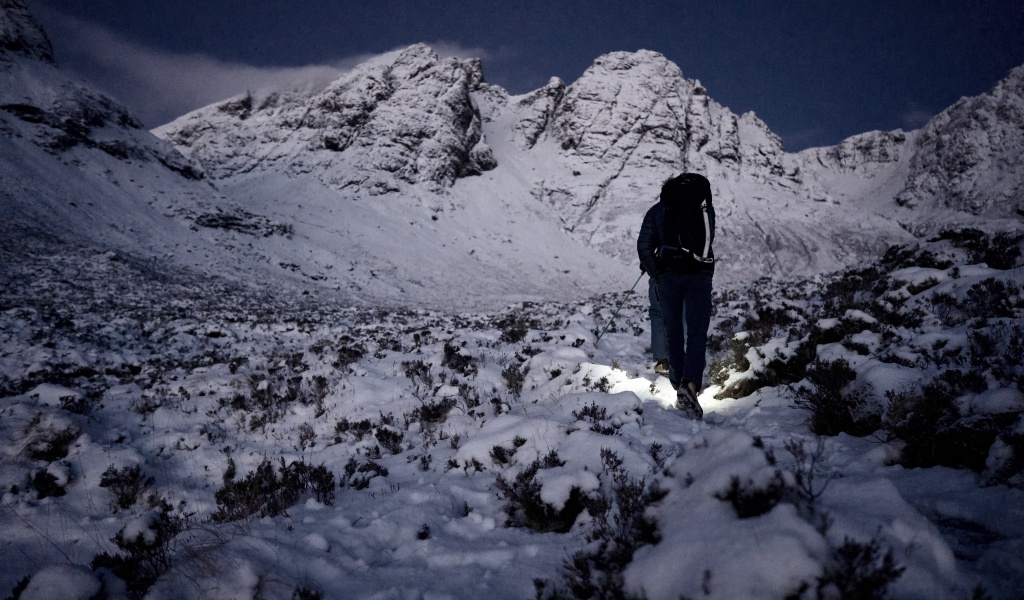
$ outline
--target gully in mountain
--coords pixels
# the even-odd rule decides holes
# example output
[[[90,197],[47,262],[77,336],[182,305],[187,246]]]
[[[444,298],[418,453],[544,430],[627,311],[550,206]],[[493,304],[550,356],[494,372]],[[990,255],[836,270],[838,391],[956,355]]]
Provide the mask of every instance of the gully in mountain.
[[[677,407],[693,419],[700,419],[704,415],[696,396],[702,388],[706,357],[707,335],[711,314],[711,295],[715,261],[711,246],[714,240],[715,220],[710,183],[703,175],[685,173],[668,180],[662,186],[659,202],[649,209],[645,215],[637,241],[637,249],[642,269],[648,273],[655,285],[655,300],[661,313],[668,346],[669,378],[677,393]]]

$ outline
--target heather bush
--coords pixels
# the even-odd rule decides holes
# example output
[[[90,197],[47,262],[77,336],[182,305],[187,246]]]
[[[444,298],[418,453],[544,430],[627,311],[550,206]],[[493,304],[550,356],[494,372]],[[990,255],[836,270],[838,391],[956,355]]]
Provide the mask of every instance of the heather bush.
[[[956,468],[966,467],[979,472],[985,469],[990,450],[996,439],[1016,421],[1020,413],[1015,412],[999,414],[962,414],[956,402],[958,398],[968,392],[978,393],[987,389],[984,379],[976,373],[966,373],[956,370],[945,370],[934,380],[922,386],[920,392],[896,391],[887,393],[889,404],[883,424],[890,437],[904,442],[897,462],[908,467],[929,467],[939,465]]]
[[[562,580],[570,595],[565,595],[558,585],[542,580],[535,580],[537,597],[547,600],[564,597],[581,598],[633,598],[625,591],[623,572],[632,560],[636,550],[645,545],[657,544],[660,540],[656,521],[648,515],[648,509],[665,497],[666,493],[657,483],[631,477],[625,470],[621,458],[613,451],[603,447],[601,454],[603,472],[601,477],[603,484],[600,490],[588,494],[583,500],[586,509],[591,518],[590,528],[586,536],[589,545],[564,562]]]
[[[165,501],[151,496],[150,501],[150,512],[144,518],[148,518],[145,531],[138,531],[133,538],[124,527],[111,539],[120,551],[113,554],[105,552],[95,557],[90,565],[94,569],[108,569],[115,575],[126,582],[129,599],[142,599],[158,577],[169,570],[173,563],[175,538],[186,528],[186,520],[172,511],[171,506]]]
[[[757,517],[768,512],[783,500],[787,488],[781,472],[777,470],[766,481],[756,482],[750,478],[743,480],[737,476],[733,476],[728,487],[715,495],[717,499],[731,503],[739,519]]]
[[[807,370],[807,381],[811,386],[802,385],[795,390],[796,398],[794,402],[796,406],[810,411],[809,423],[811,431],[817,435],[834,436],[844,432],[857,436],[867,435],[877,430],[881,425],[881,408],[870,403],[864,388],[852,388],[857,374],[845,359],[838,359],[833,361],[824,361],[816,360]]]
[[[525,382],[526,375],[529,373],[530,367],[521,365],[517,360],[514,359],[509,361],[503,369],[501,375],[512,398],[518,400],[521,396]]]
[[[376,477],[387,477],[390,470],[371,459],[364,461],[360,464],[354,457],[349,459],[344,468],[342,477],[339,483],[339,487],[344,488],[350,488],[356,490],[366,489],[369,485],[371,480]]]
[[[549,455],[534,461],[520,472],[510,481],[499,475],[495,478],[499,496],[504,502],[504,508],[509,517],[505,525],[512,527],[524,527],[540,532],[554,532],[565,533],[571,528],[577,517],[584,510],[584,498],[582,492],[576,487],[572,488],[570,496],[560,510],[543,501],[540,496],[541,484],[535,480],[540,469],[550,469],[565,465],[553,450]]]
[[[889,586],[903,575],[905,568],[896,563],[891,548],[883,553],[881,543],[875,538],[865,544],[845,537],[843,544],[833,550],[830,558],[817,582],[818,598],[840,598],[846,600],[883,600],[887,595]]]
[[[61,418],[48,417],[39,412],[29,423],[26,427],[29,436],[26,446],[30,458],[50,463],[65,458],[68,454],[70,444],[77,438],[80,432],[79,428],[72,423]]]
[[[602,406],[598,406],[593,400],[589,405],[585,405],[581,410],[571,412],[577,421],[589,421],[591,431],[605,435],[615,435],[619,431],[612,425],[607,425],[603,422],[607,420],[607,409]]]
[[[442,366],[448,368],[457,373],[465,377],[474,377],[478,372],[477,360],[473,357],[461,353],[461,349],[449,342],[446,342],[443,349],[443,353]]]
[[[119,471],[111,464],[101,476],[99,487],[108,489],[114,496],[112,504],[115,508],[128,509],[136,503],[140,494],[154,484],[154,477],[143,474],[141,466],[137,465],[122,467]]]
[[[336,486],[334,474],[322,465],[312,466],[302,461],[294,461],[287,465],[282,457],[276,471],[270,460],[264,459],[255,470],[242,479],[236,479],[233,460],[229,458],[229,464],[224,476],[223,485],[215,494],[218,510],[210,517],[216,522],[230,522],[254,516],[262,517],[283,514],[308,491],[312,491],[317,499],[324,504],[331,504]]]

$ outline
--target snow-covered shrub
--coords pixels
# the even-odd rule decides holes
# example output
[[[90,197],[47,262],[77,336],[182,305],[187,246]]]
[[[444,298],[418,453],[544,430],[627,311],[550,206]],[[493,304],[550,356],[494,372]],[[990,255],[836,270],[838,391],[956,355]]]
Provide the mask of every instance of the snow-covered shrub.
[[[336,352],[336,359],[332,362],[332,366],[340,371],[346,372],[350,370],[352,365],[362,358],[366,353],[366,346],[346,336],[342,341]]]
[[[518,360],[512,359],[508,363],[502,370],[501,375],[512,398],[518,400],[521,396],[525,382],[526,375],[528,374],[530,369],[529,365],[521,365]]]
[[[441,365],[465,377],[474,377],[478,371],[477,361],[474,357],[461,353],[461,349],[450,342],[446,342],[443,351],[443,357]]]
[[[1004,270],[1013,268],[1022,254],[1021,245],[1024,240],[1024,235],[1007,232],[991,235],[975,228],[945,229],[930,241],[938,241],[947,240],[956,247],[965,250],[969,253],[968,264],[986,263],[992,269]]]
[[[833,436],[843,433],[859,436],[867,435],[877,430],[881,425],[882,409],[870,402],[864,389],[853,387],[857,373],[844,358],[831,361],[823,361],[817,360],[807,369],[806,380],[811,386],[802,385],[795,390],[796,397],[794,404],[800,408],[810,410],[809,424],[812,432],[818,435]]]
[[[728,344],[722,344],[722,351],[711,354],[715,357],[710,362],[709,370],[710,374],[709,381],[710,385],[723,385],[734,372],[744,373],[752,366],[746,356],[750,346],[734,336],[729,338]],[[731,397],[723,391],[717,398]],[[731,393],[742,393],[737,390]]]
[[[78,437],[80,430],[75,424],[63,417],[41,413],[37,413],[35,417],[29,423],[25,430],[29,433],[29,438],[26,444],[28,455],[33,459],[48,462],[56,461],[66,457],[68,453],[70,444]]]
[[[431,370],[430,365],[418,359],[413,361],[404,361],[402,364],[405,376],[417,387],[421,385],[429,390],[434,387],[434,379]]]
[[[737,476],[733,476],[728,487],[716,495],[717,499],[730,502],[735,510],[737,515],[741,519],[756,517],[768,512],[783,500],[787,488],[781,472],[776,470],[766,481],[756,483],[753,479],[742,480]]]
[[[49,497],[60,497],[65,495],[66,491],[62,481],[48,469],[39,469],[29,476],[28,484],[31,489],[36,492],[38,499],[43,499]]]
[[[967,314],[985,318],[1004,318],[1015,317],[1015,308],[1021,308],[1024,304],[1019,297],[1021,290],[1019,286],[994,278],[987,278],[972,286],[967,290],[964,307]]]
[[[792,481],[787,483],[789,495],[798,508],[805,514],[815,515],[818,511],[817,506],[817,500],[824,492],[831,481],[840,475],[836,472],[823,472],[822,467],[825,447],[824,438],[818,437],[813,450],[808,450],[803,441],[793,438],[784,443],[784,448],[792,457],[794,461],[791,473]]]
[[[155,479],[151,476],[146,476],[142,471],[141,466],[137,465],[122,467],[119,471],[111,464],[101,476],[99,487],[108,489],[114,496],[112,503],[115,508],[127,509],[133,506],[138,500],[141,493],[146,489],[153,485]]]
[[[930,268],[943,270],[951,267],[955,264],[950,258],[939,256],[934,250],[923,247],[915,243],[904,245],[896,245],[889,248],[881,259],[881,266],[889,271],[911,267]]]
[[[873,539],[866,543],[862,543],[846,537],[843,544],[833,550],[830,558],[817,582],[817,598],[831,600],[882,600],[887,596],[888,586],[901,577],[906,568],[897,563],[893,556],[892,550],[888,549],[883,553],[880,540]]]
[[[67,395],[59,397],[60,406],[62,409],[74,414],[83,415],[88,415],[91,411],[98,395],[94,393],[86,395],[74,394]]]
[[[985,478],[989,483],[1012,486],[1024,490],[1024,415],[1020,415],[1015,423],[1002,432],[990,449],[986,462]]]
[[[339,483],[339,487],[344,488],[350,488],[356,490],[366,489],[373,478],[378,476],[385,477],[389,476],[389,470],[375,461],[369,459],[359,464],[354,457],[349,459],[344,468],[343,475]]]
[[[283,513],[308,491],[312,491],[317,499],[324,504],[331,504],[336,486],[334,474],[324,466],[312,466],[302,461],[295,461],[286,465],[282,457],[276,471],[269,460],[264,459],[255,470],[240,480],[235,479],[234,462],[229,458],[229,465],[224,475],[223,485],[214,495],[219,509],[210,517],[216,522],[229,522],[253,516],[276,516]]]
[[[625,589],[622,573],[632,560],[637,549],[644,545],[657,544],[660,540],[656,521],[648,515],[647,509],[665,497],[666,493],[657,483],[631,477],[623,467],[623,461],[616,453],[606,448],[601,449],[604,485],[584,498],[585,507],[592,520],[586,538],[589,545],[575,554],[563,564],[562,580],[573,598],[631,598]],[[535,581],[539,598],[551,600],[562,596],[557,584],[549,587],[546,581]]]
[[[605,425],[603,422],[607,420],[607,409],[602,406],[598,406],[593,400],[589,405],[585,405],[582,409],[571,413],[579,421],[591,421],[590,430],[605,435],[615,435],[618,431],[613,425]]]
[[[402,443],[404,436],[400,431],[383,426],[376,429],[374,436],[381,446],[391,454],[396,455],[402,452]]]
[[[419,422],[424,424],[433,425],[442,423],[446,420],[449,413],[457,405],[457,400],[453,397],[446,397],[436,400],[424,401],[410,413],[405,416],[408,423]]]
[[[939,465],[956,468],[965,467],[981,472],[985,467],[990,450],[999,435],[1017,420],[1021,412],[994,414],[962,414],[956,400],[966,392],[978,393],[986,389],[986,382],[976,373],[966,373],[956,370],[945,370],[933,381],[922,386],[919,394],[905,391],[888,392],[889,406],[884,421],[884,426],[889,435],[904,442],[898,462],[906,467],[928,467]]]
[[[357,441],[361,441],[365,435],[369,434],[377,426],[367,418],[359,421],[351,422],[346,418],[343,418],[335,423],[335,429],[336,435],[334,439],[334,443],[341,443],[341,435],[348,434],[353,436]]]
[[[293,591],[292,600],[322,600],[323,596],[323,592],[304,586],[300,586]]]
[[[120,530],[112,540],[120,552],[112,554],[105,552],[92,559],[91,567],[95,570],[106,569],[126,582],[129,598],[134,599],[142,598],[158,577],[171,568],[174,556],[174,538],[186,528],[186,520],[173,512],[170,505],[165,501],[151,498],[151,507],[149,511]]]
[[[508,481],[501,475],[496,476],[496,484],[500,498],[505,502],[504,508],[509,517],[505,524],[510,527],[524,527],[540,532],[556,532],[563,533],[569,531],[578,516],[584,509],[584,497],[579,488],[573,486],[568,498],[561,510],[543,501],[541,497],[541,483],[536,480],[539,470],[560,467],[564,465],[554,450],[546,456],[537,459],[517,474],[512,481]]]
[[[515,344],[521,342],[525,337],[534,324],[529,317],[524,312],[518,311],[513,311],[504,317],[495,321],[493,325],[502,331],[499,341],[509,344]]]

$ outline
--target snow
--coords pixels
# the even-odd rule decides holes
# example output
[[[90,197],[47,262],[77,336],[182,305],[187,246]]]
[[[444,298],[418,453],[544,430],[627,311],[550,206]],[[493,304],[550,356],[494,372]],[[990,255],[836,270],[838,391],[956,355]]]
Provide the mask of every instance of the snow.
[[[951,111],[925,132],[871,132],[834,147],[791,155],[753,113],[734,116],[656,52],[616,53],[599,58],[580,80],[516,98],[477,80],[480,65],[439,60],[423,45],[376,58],[324,90],[234,100],[196,112],[158,131],[206,167],[206,180],[170,145],[133,126],[126,110],[30,54],[0,65],[0,105],[30,101],[52,120],[41,124],[0,110],[0,198],[5,212],[0,239],[0,562],[0,593],[21,588],[20,598],[502,598],[538,597],[535,581],[569,594],[572,559],[601,551],[630,514],[624,488],[650,492],[631,517],[654,525],[619,564],[599,565],[611,591],[652,598],[811,598],[835,593],[828,578],[845,543],[890,553],[900,570],[887,589],[893,598],[967,598],[978,585],[995,600],[1018,598],[1024,582],[1024,484],[1021,466],[1024,405],[1020,339],[1024,314],[1021,265],[999,270],[953,239],[916,239],[948,223],[1019,235],[1023,228],[993,204],[970,215],[947,206],[915,213],[931,186],[915,144],[941,134],[940,126],[998,108],[971,103],[971,115]],[[714,183],[723,247],[702,423],[681,417],[667,379],[652,373],[645,295],[624,293],[637,276],[631,249],[639,219],[664,175],[687,168],[707,171]],[[806,370],[811,359],[849,363],[856,377],[840,390],[882,413],[880,428],[864,436],[814,436],[796,390],[813,390]],[[959,450],[969,464],[900,466],[911,441],[897,437],[898,421],[952,388],[958,427],[982,426]],[[328,99],[340,110],[307,115],[339,128],[383,73],[406,86],[355,139],[356,154],[326,150],[316,126],[291,137],[281,123]],[[407,124],[499,164],[474,176],[448,178],[451,156],[434,145],[407,156],[392,143]],[[1009,199],[1020,174],[980,178]],[[430,88],[449,103],[435,115],[418,93]],[[964,139],[994,164],[983,138]],[[970,204],[956,181],[939,188]],[[848,298],[825,290],[858,282]],[[331,476],[327,494],[312,481],[318,473]],[[878,271],[824,273],[848,265]],[[886,254],[890,242],[906,242],[902,253]]]
[[[36,328],[42,311],[4,310],[0,361],[5,373],[24,373],[24,349],[39,348],[36,373],[51,373],[62,357],[77,356],[65,369],[139,364],[137,375],[108,376],[99,396],[88,394],[96,378],[41,382],[4,399],[0,435],[6,455],[2,558],[9,566],[0,585],[9,589],[27,575],[37,590],[57,572],[80,578],[82,592],[118,584],[111,572],[87,569],[95,554],[121,552],[111,540],[117,535],[157,546],[165,509],[147,504],[147,493],[163,499],[186,524],[169,549],[174,567],[158,576],[147,598],[286,598],[299,588],[334,597],[531,597],[535,578],[560,586],[565,558],[592,547],[593,516],[582,510],[565,534],[512,527],[496,477],[511,481],[528,466],[554,454],[560,463],[541,467],[535,478],[539,500],[556,512],[568,508],[573,494],[608,494],[613,481],[603,461],[609,451],[621,460],[623,472],[667,493],[645,510],[657,525],[658,543],[641,544],[622,572],[624,590],[647,597],[782,598],[816,582],[836,548],[849,539],[864,544],[876,539],[904,570],[888,589],[897,598],[963,598],[979,582],[995,598],[1010,598],[1023,582],[1014,564],[1024,542],[1022,490],[1004,485],[981,486],[983,475],[943,468],[907,469],[893,464],[900,445],[845,435],[824,439],[813,507],[785,497],[762,514],[741,517],[726,496],[732,484],[766,490],[803,472],[786,443],[816,444],[786,386],[765,387],[745,397],[716,399],[720,384],[700,394],[707,420],[695,424],[675,412],[666,379],[653,375],[647,350],[646,297],[630,297],[598,348],[592,342],[623,297],[619,293],[566,304],[517,305],[497,314],[351,310],[320,297],[301,307],[282,305],[285,296],[221,294],[212,304],[188,277],[151,281],[128,264],[66,258],[78,268],[77,288],[60,289],[41,268],[20,293],[36,298],[44,288],[69,307],[91,297],[113,312],[75,314],[75,330],[54,331],[43,346],[34,346],[17,332]],[[238,481],[265,460],[324,465],[345,483],[328,503],[308,491],[281,513],[228,522],[211,521],[230,455]],[[869,346],[866,358],[837,343],[820,346],[818,355],[849,358],[859,379],[881,399],[886,391],[906,392],[928,377],[931,367],[878,360],[895,352],[918,359],[941,339],[970,340],[959,329],[923,331],[893,345],[872,311],[843,310],[841,319],[865,325],[846,339]],[[330,384],[321,404],[296,402],[263,426],[251,424],[260,411],[233,398],[265,394],[295,375],[307,385],[318,375]],[[96,485],[104,470],[136,465],[155,479],[126,510],[113,506],[113,489]],[[1022,394],[1004,385],[965,397],[976,414],[1022,414]],[[111,271],[153,303],[128,301],[103,288]],[[64,494],[44,496],[25,486],[25,478],[43,469]],[[65,456],[32,458],[26,452],[52,452],[53,432],[72,431]],[[790,346],[777,335],[751,348],[748,357],[769,356]],[[365,488],[344,475],[349,460],[384,468],[365,472]],[[999,441],[991,447],[990,471],[1013,459],[1014,449]],[[792,299],[791,313],[829,330],[805,300]],[[428,421],[418,412],[449,398],[453,406],[442,419]],[[521,341],[502,341],[514,316],[529,324]],[[446,345],[471,360],[476,371],[446,362]],[[511,366],[523,376],[522,391],[514,395],[506,378]],[[365,349],[353,363],[339,363],[344,347]],[[402,435],[395,450],[384,449],[382,430]],[[741,304],[716,304],[720,324]],[[68,411],[83,399],[93,407],[84,415]],[[249,306],[279,316],[263,322]],[[365,419],[370,427],[362,434],[351,426]],[[748,373],[768,366],[752,360]],[[410,375],[419,360],[427,370]]]

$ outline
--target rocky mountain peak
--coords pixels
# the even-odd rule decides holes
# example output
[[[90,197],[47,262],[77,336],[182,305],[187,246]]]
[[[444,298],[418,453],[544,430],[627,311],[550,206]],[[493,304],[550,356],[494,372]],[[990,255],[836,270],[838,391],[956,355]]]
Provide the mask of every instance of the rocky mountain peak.
[[[970,98],[964,98],[934,118],[918,132],[906,185],[896,198],[898,204],[905,207],[934,206],[977,215],[1006,213],[1012,201],[1024,197],[1024,172],[1019,167],[1020,156],[1024,155],[1024,65],[1014,69],[988,93]]]
[[[334,189],[358,189],[374,195],[400,190],[403,185],[423,183],[434,189],[445,189],[458,178],[494,167],[494,158],[481,140],[481,117],[471,95],[484,81],[479,60],[442,59],[426,45],[419,44],[374,59],[348,72],[317,94],[255,99],[249,94],[192,113],[156,130],[201,163],[215,178],[270,168],[292,173],[313,173]]]
[[[4,61],[7,55],[18,55],[51,63],[55,62],[53,49],[50,41],[40,24],[36,20],[21,0],[0,0],[0,61]]]

